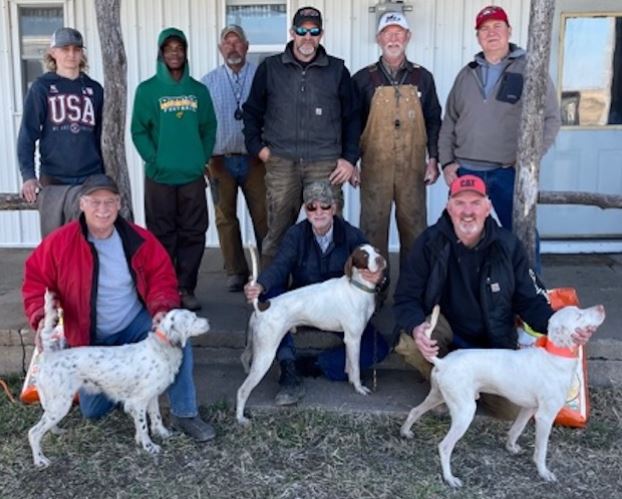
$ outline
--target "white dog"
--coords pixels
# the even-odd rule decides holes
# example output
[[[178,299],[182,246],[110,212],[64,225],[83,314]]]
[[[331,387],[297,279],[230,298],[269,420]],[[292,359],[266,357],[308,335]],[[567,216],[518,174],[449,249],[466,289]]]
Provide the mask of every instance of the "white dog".
[[[44,414],[39,422],[29,430],[28,435],[33,454],[34,464],[41,468],[50,464],[41,449],[41,440],[48,430],[53,430],[69,411],[75,394],[82,387],[93,393],[103,393],[112,400],[123,403],[124,410],[132,416],[135,424],[135,439],[148,453],[156,454],[161,448],[152,442],[147,431],[147,414],[149,415],[151,432],[163,438],[170,436],[170,432],[163,425],[159,410],[158,396],[172,383],[182,361],[182,349],[190,337],[206,333],[209,329],[208,321],[187,310],[177,309],[169,311],[160,323],[158,329],[141,342],[118,346],[82,347],[53,351],[49,348],[57,319],[57,312],[53,304],[53,294],[46,290],[44,326],[40,334],[43,347],[40,368],[36,384]]]
[[[576,347],[571,336],[576,328],[597,327],[605,320],[605,310],[601,304],[584,310],[571,306],[561,309],[552,316],[548,325],[548,342],[554,346],[543,348],[535,347],[518,350],[490,349],[470,349],[454,351],[442,359],[433,358],[434,367],[431,374],[431,391],[422,403],[411,410],[401,429],[402,436],[412,438],[411,426],[425,413],[444,402],[448,408],[452,419],[450,430],[439,446],[443,478],[451,487],[460,487],[463,482],[452,474],[450,464],[451,455],[456,443],[466,432],[475,414],[476,402],[480,392],[501,395],[522,408],[508,433],[506,449],[514,455],[521,450],[517,440],[531,417],[535,415],[536,427],[536,439],[533,459],[542,478],[547,481],[556,481],[556,476],[545,466],[549,435],[555,418],[565,401],[577,364]],[[438,316],[438,307],[435,307],[429,330],[431,332]]]
[[[369,269],[372,273],[386,268],[386,261],[373,246],[366,244],[358,247],[349,257],[345,267],[345,275],[288,292],[257,306],[249,322],[249,335],[246,349],[241,358],[247,371],[252,350],[252,362],[249,375],[237,391],[236,417],[238,422],[245,425],[250,422],[244,416],[244,406],[251,392],[264,376],[271,366],[280,342],[288,331],[298,326],[310,326],[323,330],[344,332],[344,341],[346,348],[346,361],[345,370],[350,381],[358,393],[365,395],[371,391],[361,384],[359,362],[361,336],[375,308],[375,284],[364,280],[359,269]]]

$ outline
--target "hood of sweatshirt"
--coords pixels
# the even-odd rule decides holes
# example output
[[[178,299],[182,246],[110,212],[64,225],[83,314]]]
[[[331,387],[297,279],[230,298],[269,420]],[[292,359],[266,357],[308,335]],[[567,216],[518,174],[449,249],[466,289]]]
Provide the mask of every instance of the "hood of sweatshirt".
[[[189,76],[189,66],[187,57],[188,43],[185,34],[180,30],[176,28],[165,28],[160,34],[158,38],[158,50],[156,74],[158,79],[167,84],[177,84],[178,82],[174,79],[172,77],[169,70],[164,61],[162,51],[162,47],[169,38],[177,38],[181,40],[185,46],[186,51],[186,55],[182,78],[181,81],[186,80]]]
[[[511,60],[526,56],[526,51],[522,48],[510,42],[509,47],[509,51],[503,60]],[[481,66],[487,66],[488,63],[482,50],[474,56],[474,60]]]

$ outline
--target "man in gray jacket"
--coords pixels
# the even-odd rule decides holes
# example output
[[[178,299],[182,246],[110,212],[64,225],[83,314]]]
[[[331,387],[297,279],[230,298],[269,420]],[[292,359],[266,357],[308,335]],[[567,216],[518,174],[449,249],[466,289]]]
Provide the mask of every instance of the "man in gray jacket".
[[[475,26],[477,39],[482,49],[469,64],[460,71],[449,94],[439,139],[439,156],[446,182],[449,186],[456,177],[468,174],[477,175],[486,182],[489,195],[501,225],[511,231],[514,182],[525,67],[527,62],[525,50],[509,42],[512,32],[506,12],[499,6],[487,6],[477,14]],[[543,155],[552,144],[561,124],[559,108],[555,89],[549,77],[544,114]]]

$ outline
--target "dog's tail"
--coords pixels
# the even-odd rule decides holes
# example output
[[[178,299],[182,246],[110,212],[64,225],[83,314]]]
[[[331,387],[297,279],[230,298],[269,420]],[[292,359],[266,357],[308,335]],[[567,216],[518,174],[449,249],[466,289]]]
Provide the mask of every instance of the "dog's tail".
[[[41,344],[44,351],[53,351],[58,349],[60,340],[56,327],[61,320],[61,314],[57,305],[55,293],[46,288],[44,299],[44,319],[43,326],[40,333]]]
[[[436,326],[438,322],[440,311],[440,305],[435,305],[431,314],[430,327],[426,330],[426,334],[430,339],[432,333]],[[436,356],[432,357],[434,358],[428,359],[437,367],[440,363],[440,358]]]
[[[256,284],[258,276],[259,269],[258,262],[258,256],[256,247],[254,245],[250,245],[249,248],[251,256],[252,266],[252,277],[251,284]],[[252,302],[255,312],[259,314],[258,297],[256,297]]]

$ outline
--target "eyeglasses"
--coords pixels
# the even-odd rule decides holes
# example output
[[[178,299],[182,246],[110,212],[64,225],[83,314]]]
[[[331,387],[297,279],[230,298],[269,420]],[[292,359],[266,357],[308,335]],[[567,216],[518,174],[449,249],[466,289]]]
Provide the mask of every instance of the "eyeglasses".
[[[93,199],[88,197],[84,197],[84,199],[90,208],[97,209],[103,206],[106,209],[111,209],[115,207],[118,203],[118,199],[114,198],[104,199],[106,200]]]
[[[305,207],[307,211],[311,212],[315,212],[318,208],[323,211],[327,211],[331,209],[332,208],[332,204],[321,204],[307,203]]]
[[[296,27],[295,29],[294,27],[294,32],[299,36],[303,37],[308,33],[313,37],[317,37],[321,35],[322,31],[322,29],[317,27],[312,28]]]

